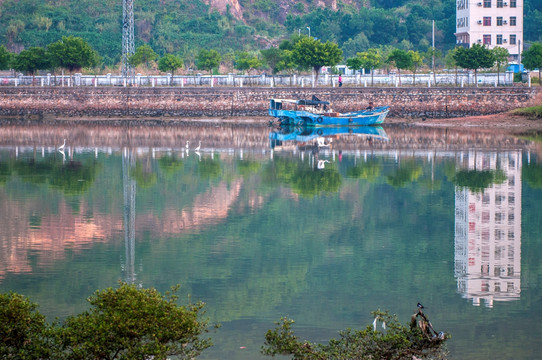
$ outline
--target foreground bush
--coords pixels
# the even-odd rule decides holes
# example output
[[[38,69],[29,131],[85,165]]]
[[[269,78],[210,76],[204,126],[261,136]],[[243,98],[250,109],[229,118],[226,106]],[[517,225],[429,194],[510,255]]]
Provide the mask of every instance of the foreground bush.
[[[46,325],[44,316],[36,311],[37,306],[18,294],[0,295],[0,335],[3,341],[0,347],[0,358],[5,359],[124,359],[165,359],[169,356],[191,359],[199,355],[205,349],[212,345],[210,339],[201,337],[208,332],[208,321],[200,319],[204,304],[200,303],[183,306],[177,304],[176,287],[164,296],[154,289],[143,289],[122,282],[117,290],[110,288],[99,291],[89,298],[90,309],[78,315],[67,318],[62,325]]]
[[[32,303],[27,299],[21,295],[14,293],[0,294],[0,359],[31,359],[48,358],[51,353],[49,341],[50,337],[49,328],[43,315],[39,313],[37,304]]]
[[[265,343],[262,349],[262,353],[269,356],[282,355],[291,355],[295,359],[316,360],[343,359],[408,359],[441,358],[445,356],[443,345],[448,336],[442,332],[436,333],[420,308],[412,317],[410,326],[404,326],[399,323],[396,316],[385,312],[377,311],[372,313],[375,317],[374,323],[363,330],[354,330],[350,329],[340,332],[340,339],[332,339],[326,344],[316,344],[305,341],[300,341],[294,334],[292,330],[293,320],[283,318],[277,323],[278,327],[268,331],[265,337]]]

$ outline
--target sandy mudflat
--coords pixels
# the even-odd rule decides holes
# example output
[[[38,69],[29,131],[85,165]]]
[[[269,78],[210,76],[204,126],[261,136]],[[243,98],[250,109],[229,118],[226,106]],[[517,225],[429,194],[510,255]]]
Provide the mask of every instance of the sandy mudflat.
[[[384,123],[391,124],[406,124],[420,126],[437,127],[441,127],[466,130],[471,129],[491,131],[506,132],[514,134],[536,131],[542,131],[542,119],[532,119],[522,116],[512,115],[508,113],[501,113],[499,114],[456,118],[438,119],[409,119],[387,118]]]

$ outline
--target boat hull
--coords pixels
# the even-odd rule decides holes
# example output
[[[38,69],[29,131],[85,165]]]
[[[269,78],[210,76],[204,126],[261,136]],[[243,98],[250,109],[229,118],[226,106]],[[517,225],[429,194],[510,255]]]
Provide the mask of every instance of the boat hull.
[[[371,111],[364,111],[345,113],[336,113],[331,116],[327,114],[317,114],[306,111],[300,110],[269,109],[269,115],[279,119],[281,124],[301,126],[313,126],[317,127],[324,126],[331,126],[335,127],[340,126],[356,126],[377,125],[383,123],[389,111],[389,107],[387,106],[376,108]]]

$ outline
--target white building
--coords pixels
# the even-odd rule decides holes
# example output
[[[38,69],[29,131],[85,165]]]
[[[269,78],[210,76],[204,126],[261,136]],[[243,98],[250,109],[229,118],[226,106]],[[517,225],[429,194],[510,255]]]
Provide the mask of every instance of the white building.
[[[495,184],[481,193],[476,193],[464,188],[456,188],[455,211],[455,276],[457,280],[458,291],[464,298],[471,299],[474,305],[479,306],[482,299],[487,307],[493,307],[494,301],[509,301],[519,299],[521,290],[520,276],[521,270],[521,150],[507,153],[481,153],[471,152],[463,160],[469,170],[486,171],[502,170],[507,178],[502,184]]]
[[[524,0],[456,0],[456,38],[457,44],[470,47],[473,43],[483,44],[487,46],[491,49],[498,46],[505,48],[509,51],[512,60],[518,60],[523,49],[523,18]]]

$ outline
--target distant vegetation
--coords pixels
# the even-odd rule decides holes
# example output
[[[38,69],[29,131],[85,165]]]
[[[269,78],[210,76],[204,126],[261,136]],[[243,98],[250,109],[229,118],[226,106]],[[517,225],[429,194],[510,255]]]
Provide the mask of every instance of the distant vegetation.
[[[239,1],[243,11],[243,19],[237,19],[229,12],[221,14],[211,9],[201,0],[182,0],[176,1],[138,0],[134,2],[136,46],[149,45],[158,55],[173,54],[183,59],[186,68],[192,68],[201,49],[216,49],[222,57],[223,63],[233,62],[235,52],[244,51],[251,52],[266,49],[295,34],[307,35],[310,27],[311,36],[324,42],[335,42],[343,52],[344,59],[355,56],[358,51],[391,46],[407,51],[426,52],[430,44],[432,27],[430,22],[435,21],[437,47],[443,53],[455,45],[455,1],[434,0],[429,3],[423,0],[375,0],[346,4],[339,1],[337,11],[326,8],[317,7],[313,1],[298,1],[294,2],[263,0],[252,1],[244,0]],[[4,45],[11,52],[19,53],[23,49],[42,47],[61,40],[64,35],[84,38],[101,57],[101,66],[117,66],[120,62],[122,30],[122,0],[85,0],[77,1],[55,0],[5,0],[0,3],[0,45]],[[542,0],[525,0],[525,42],[542,41]]]

